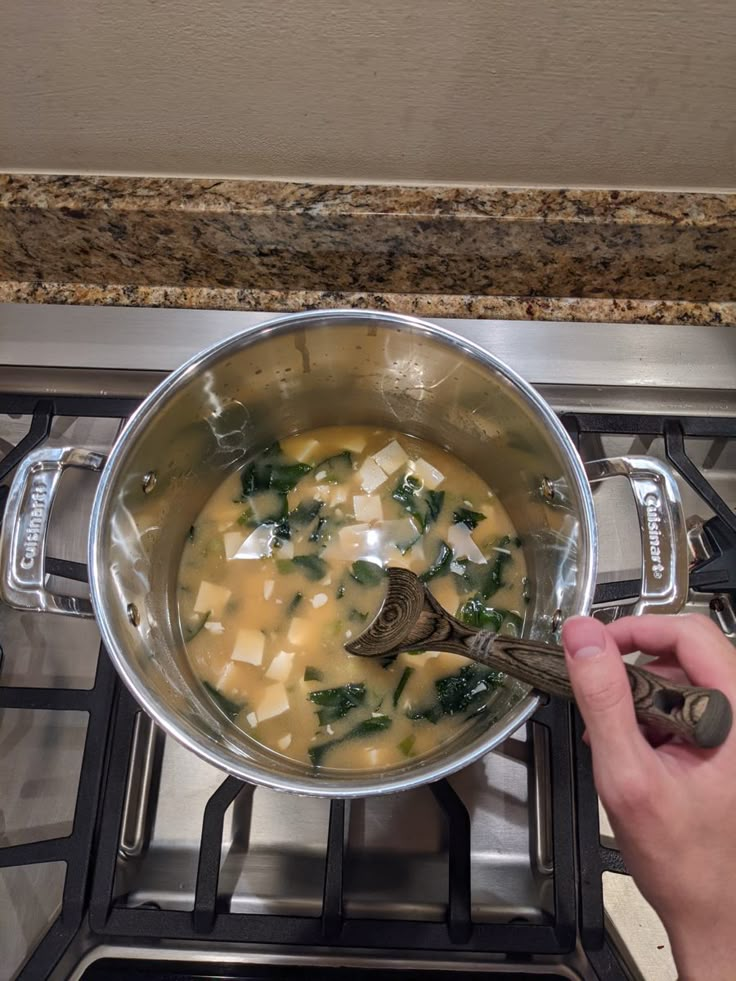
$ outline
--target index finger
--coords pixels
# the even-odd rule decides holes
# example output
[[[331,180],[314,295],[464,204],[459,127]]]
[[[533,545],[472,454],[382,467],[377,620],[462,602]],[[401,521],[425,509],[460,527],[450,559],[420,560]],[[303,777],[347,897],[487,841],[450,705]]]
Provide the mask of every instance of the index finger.
[[[664,657],[674,654],[693,684],[704,687],[722,688],[733,697],[736,693],[736,654],[731,644],[709,619],[699,615],[688,614],[675,616],[649,615],[626,617],[611,623],[606,627],[622,652],[627,653],[638,650],[649,655]]]

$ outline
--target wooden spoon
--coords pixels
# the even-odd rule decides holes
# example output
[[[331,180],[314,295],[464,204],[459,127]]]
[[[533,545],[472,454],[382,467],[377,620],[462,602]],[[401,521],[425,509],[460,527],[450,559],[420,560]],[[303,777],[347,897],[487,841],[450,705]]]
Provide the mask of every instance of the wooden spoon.
[[[386,656],[408,651],[442,651],[462,655],[528,683],[539,691],[574,699],[562,647],[537,641],[513,638],[466,626],[444,610],[417,576],[409,570],[392,568],[387,571],[388,589],[381,608],[372,623],[356,638],[344,646],[350,654],[368,657]],[[638,722],[704,748],[714,748],[724,742],[731,729],[732,713],[730,702],[721,691],[677,684],[636,666],[626,664],[626,668],[631,686]]]

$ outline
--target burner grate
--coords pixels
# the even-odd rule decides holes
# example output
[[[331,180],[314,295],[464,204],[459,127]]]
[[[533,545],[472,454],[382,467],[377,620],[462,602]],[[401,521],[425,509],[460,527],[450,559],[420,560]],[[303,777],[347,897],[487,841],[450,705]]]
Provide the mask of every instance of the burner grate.
[[[534,724],[550,728],[552,787],[553,845],[555,868],[569,871],[555,875],[555,917],[546,923],[472,923],[470,906],[470,819],[464,804],[446,780],[432,786],[432,791],[449,824],[449,878],[446,922],[357,918],[344,915],[343,872],[345,861],[345,825],[348,802],[331,802],[321,915],[310,917],[229,912],[217,898],[224,813],[240,793],[258,793],[258,789],[228,776],[210,798],[204,810],[194,906],[191,912],[144,907],[129,908],[114,897],[118,848],[132,736],[138,707],[129,694],[121,690],[113,735],[90,903],[90,924],[94,932],[109,941],[151,937],[180,941],[208,940],[222,942],[272,943],[316,946],[328,942],[332,947],[477,952],[515,954],[557,954],[572,951],[576,937],[576,906],[574,876],[569,873],[575,868],[572,776],[569,750],[570,708],[555,699],[539,711]]]
[[[72,831],[69,836],[0,847],[0,867],[7,868],[41,863],[62,862],[65,866],[62,911],[24,965],[20,978],[45,978],[72,941],[81,924],[87,907],[98,807],[105,769],[107,740],[117,681],[111,662],[100,647],[93,686],[89,689],[18,687],[0,686],[0,710],[9,709],[84,712],[88,718]],[[6,399],[0,398],[0,411],[9,414],[32,414],[28,433],[0,459],[0,479],[6,478],[20,461],[47,438],[55,415],[76,412],[80,400],[59,400],[62,404],[36,398],[21,406],[16,398]],[[47,573],[87,582],[86,566],[77,563],[63,562],[50,557],[46,561]],[[0,487],[0,520],[8,488]],[[117,416],[114,404],[107,407],[109,415]]]
[[[598,978],[619,979],[627,975],[605,937],[601,878],[604,871],[624,871],[619,855],[600,844],[597,804],[588,748],[581,742],[581,721],[569,707],[553,699],[539,710],[532,725],[549,731],[555,915],[543,922],[473,923],[470,896],[470,818],[465,805],[446,781],[431,787],[448,827],[448,889],[445,922],[362,919],[346,915],[344,904],[345,832],[350,803],[334,801],[330,811],[321,914],[314,917],[229,912],[218,893],[223,821],[226,810],[239,794],[255,794],[258,789],[226,777],[204,810],[194,906],[191,912],[146,907],[128,908],[113,895],[134,726],[139,709],[127,691],[117,684],[109,659],[101,649],[94,685],[90,690],[0,687],[0,707],[84,711],[89,719],[72,834],[63,838],[0,848],[0,867],[51,861],[67,863],[62,912],[24,966],[20,978],[47,978],[86,918],[97,943],[158,938],[192,942],[255,943],[352,949],[502,953],[516,958],[571,952],[579,936]],[[735,439],[736,419],[704,418],[661,419],[644,415],[577,413],[561,417],[576,443],[584,433],[663,437],[671,461],[717,515],[706,526],[716,557],[694,568],[693,588],[732,588],[735,517],[686,454],[684,438]],[[0,413],[32,415],[27,435],[0,460],[0,479],[6,478],[20,459],[47,437],[55,415],[126,419],[139,404],[134,398],[0,396]],[[637,581],[599,586],[595,601],[612,603],[636,594]],[[47,558],[47,573],[85,582],[85,565]]]

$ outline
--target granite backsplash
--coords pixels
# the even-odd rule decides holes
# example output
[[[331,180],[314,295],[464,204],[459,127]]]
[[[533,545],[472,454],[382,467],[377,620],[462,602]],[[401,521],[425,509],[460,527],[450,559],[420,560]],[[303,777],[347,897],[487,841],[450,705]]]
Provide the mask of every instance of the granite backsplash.
[[[714,194],[583,190],[502,189],[489,187],[330,185],[281,182],[13,174],[0,176],[0,300],[288,310],[325,306],[377,307],[434,316],[694,323],[736,323],[736,194]]]

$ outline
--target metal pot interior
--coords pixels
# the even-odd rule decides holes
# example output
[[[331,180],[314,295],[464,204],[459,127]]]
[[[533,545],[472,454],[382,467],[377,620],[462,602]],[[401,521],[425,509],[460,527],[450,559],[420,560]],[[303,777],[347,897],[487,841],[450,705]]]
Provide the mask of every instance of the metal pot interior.
[[[425,438],[447,448],[474,468],[502,499],[522,538],[532,591],[524,626],[524,636],[552,640],[558,609],[565,616],[588,610],[595,568],[595,541],[590,492],[576,453],[548,406],[527,386],[482,350],[434,327],[407,318],[367,313],[332,312],[288,317],[223,342],[179,370],[153,393],[129,424],[107,464],[96,499],[90,544],[94,607],[106,644],[121,675],[143,707],[173,736],[212,763],[240,777],[276,788],[329,796],[360,796],[403,789],[444,776],[486,753],[532,714],[537,702],[524,685],[510,680],[496,695],[492,724],[465,728],[430,756],[382,772],[356,771],[315,772],[252,741],[214,710],[194,677],[184,651],[175,600],[176,573],[186,533],[203,504],[228,471],[269,442],[306,429],[333,424],[376,424]]]

